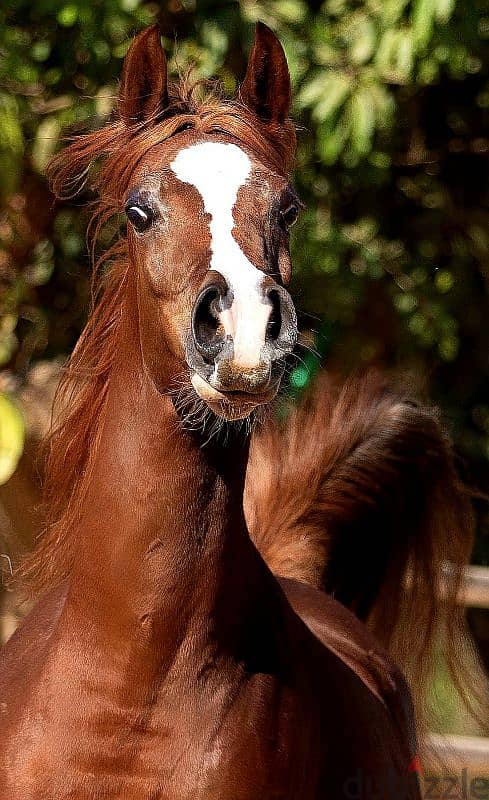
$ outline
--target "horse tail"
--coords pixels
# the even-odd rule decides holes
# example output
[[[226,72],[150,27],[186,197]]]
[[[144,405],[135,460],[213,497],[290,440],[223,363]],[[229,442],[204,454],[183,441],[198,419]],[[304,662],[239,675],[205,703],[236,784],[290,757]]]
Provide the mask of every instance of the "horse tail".
[[[467,705],[481,709],[482,685],[466,629],[464,608],[457,602],[465,565],[470,557],[473,542],[474,520],[470,495],[457,477],[451,445],[435,412],[389,386],[379,374],[373,372],[337,386],[323,373],[299,405],[289,407],[284,421],[270,420],[253,439],[244,505],[252,538],[274,574],[307,582],[331,594],[363,620],[403,670],[411,687],[420,724],[426,721],[427,689],[432,681],[436,663],[443,659]],[[442,597],[440,591],[440,574],[444,576]]]

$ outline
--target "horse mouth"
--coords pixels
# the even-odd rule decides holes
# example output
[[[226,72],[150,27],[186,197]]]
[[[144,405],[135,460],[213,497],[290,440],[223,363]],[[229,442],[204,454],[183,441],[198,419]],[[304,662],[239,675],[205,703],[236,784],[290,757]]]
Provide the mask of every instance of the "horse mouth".
[[[210,410],[218,416],[231,421],[247,418],[256,407],[269,403],[274,398],[278,391],[279,381],[259,392],[234,391],[230,390],[222,391],[215,388],[195,371],[191,378],[192,386],[199,397],[209,406]]]

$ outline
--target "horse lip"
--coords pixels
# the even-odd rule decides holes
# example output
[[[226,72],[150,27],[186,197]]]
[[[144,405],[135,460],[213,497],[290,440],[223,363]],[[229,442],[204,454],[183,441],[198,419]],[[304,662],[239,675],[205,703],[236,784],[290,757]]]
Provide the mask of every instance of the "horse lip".
[[[238,390],[217,388],[213,386],[203,377],[195,371],[191,378],[191,382],[198,395],[206,402],[211,405],[219,404],[220,406],[248,408],[250,411],[257,406],[268,402],[276,395],[279,385],[279,381],[268,384],[266,388],[256,392],[249,392]]]

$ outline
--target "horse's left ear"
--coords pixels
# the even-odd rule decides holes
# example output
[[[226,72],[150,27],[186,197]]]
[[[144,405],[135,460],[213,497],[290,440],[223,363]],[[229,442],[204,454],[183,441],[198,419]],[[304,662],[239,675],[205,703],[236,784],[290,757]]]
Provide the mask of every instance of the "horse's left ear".
[[[167,78],[167,60],[160,41],[160,31],[158,25],[154,25],[140,32],[131,44],[124,61],[119,91],[118,109],[121,118],[127,127],[144,122],[156,116],[158,112],[164,109],[168,103]]]
[[[246,76],[240,90],[240,97],[243,103],[247,106],[264,121],[282,123],[288,117],[291,103],[291,88],[289,71],[284,51],[280,42],[275,34],[263,22],[258,22],[256,26],[255,37],[249,60]]]

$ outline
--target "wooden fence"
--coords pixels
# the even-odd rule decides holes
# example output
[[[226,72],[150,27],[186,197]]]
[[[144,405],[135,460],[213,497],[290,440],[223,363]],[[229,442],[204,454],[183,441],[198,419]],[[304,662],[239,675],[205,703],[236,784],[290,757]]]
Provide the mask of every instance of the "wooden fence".
[[[463,780],[464,771],[473,777],[489,779],[489,738],[470,736],[449,735],[443,736],[431,734],[429,742],[429,752],[425,757],[425,772],[440,773],[440,769],[445,771],[440,774],[452,774]],[[489,568],[477,566],[470,566],[465,569],[464,581],[458,599],[460,604],[468,607],[489,609]],[[444,591],[444,575],[442,574],[440,582],[440,592],[443,597]],[[489,797],[489,790],[486,785],[486,793],[483,797]],[[448,564],[445,571],[449,570]]]
[[[459,597],[459,603],[468,607],[479,608],[489,608],[489,568],[477,566],[467,566],[465,570],[464,582]],[[444,577],[442,573],[440,584],[440,591],[443,595],[443,587]],[[449,564],[445,569],[449,572]]]
[[[464,769],[472,776],[484,778],[489,778],[489,739],[475,736],[463,736],[455,735],[445,736],[430,734],[428,745],[431,754],[425,757],[423,766],[425,773],[448,774],[462,775]],[[489,797],[489,787],[485,795]]]

